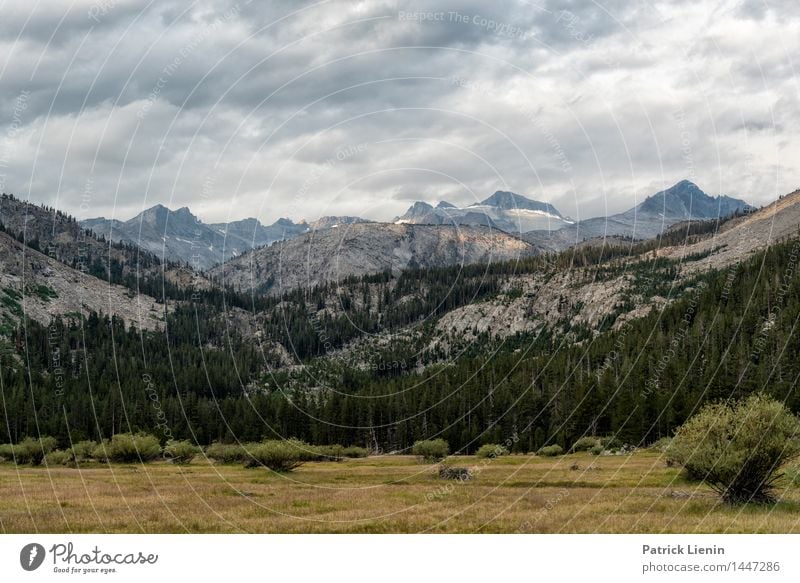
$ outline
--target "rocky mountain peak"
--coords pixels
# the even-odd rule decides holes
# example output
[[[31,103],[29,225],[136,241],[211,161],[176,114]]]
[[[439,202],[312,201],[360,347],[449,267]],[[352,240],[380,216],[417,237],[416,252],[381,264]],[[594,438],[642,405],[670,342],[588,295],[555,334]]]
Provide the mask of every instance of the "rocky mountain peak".
[[[641,203],[636,210],[640,213],[650,213],[672,218],[710,218],[723,217],[748,207],[744,201],[726,196],[713,197],[708,195],[692,182],[684,179],[674,185],[651,196]]]
[[[507,191],[497,191],[479,204],[489,206],[504,210],[528,210],[544,212],[558,217],[562,216],[557,209],[548,203],[530,199],[522,195]]]

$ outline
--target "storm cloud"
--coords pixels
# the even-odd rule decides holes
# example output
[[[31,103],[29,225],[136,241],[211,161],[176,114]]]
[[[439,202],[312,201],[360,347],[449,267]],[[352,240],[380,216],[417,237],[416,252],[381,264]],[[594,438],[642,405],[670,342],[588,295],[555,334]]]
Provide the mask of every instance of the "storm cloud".
[[[102,216],[126,219],[154,204],[191,208],[207,223],[255,216],[268,223],[280,217],[313,219],[326,214],[349,214],[389,221],[416,200],[472,203],[502,188],[547,201],[575,219],[623,211],[654,191],[688,177],[710,194],[728,194],[762,205],[800,186],[798,134],[800,130],[800,90],[792,58],[800,53],[800,11],[791,0],[698,1],[544,0],[538,2],[338,1],[321,2],[224,0],[170,1],[95,0],[22,2],[3,3],[0,36],[0,190],[61,208],[82,218]]]

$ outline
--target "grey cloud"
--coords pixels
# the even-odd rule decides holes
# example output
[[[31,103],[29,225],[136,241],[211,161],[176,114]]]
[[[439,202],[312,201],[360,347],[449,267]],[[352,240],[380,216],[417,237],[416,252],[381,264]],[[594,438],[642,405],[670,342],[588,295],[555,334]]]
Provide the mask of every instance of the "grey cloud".
[[[724,0],[711,19],[683,0],[657,4],[619,0],[551,0],[540,3],[349,1],[327,2],[205,0],[196,2],[114,3],[95,23],[83,18],[91,3],[78,4],[55,29],[65,9],[37,10],[19,1],[0,27],[0,89],[0,156],[8,162],[4,187],[75,212],[90,182],[93,214],[127,218],[149,204],[188,205],[208,222],[257,214],[266,222],[288,214],[295,219],[346,213],[390,220],[416,198],[469,204],[502,187],[553,202],[564,212],[580,218],[627,209],[651,188],[689,177],[704,187],[762,202],[772,195],[776,165],[789,190],[799,176],[785,162],[795,158],[799,116],[790,55],[798,52],[798,41],[768,15],[792,12],[792,3],[771,1],[764,16],[755,4]],[[438,20],[400,19],[400,11],[445,14]],[[361,144],[367,148],[325,165],[338,151]],[[25,95],[25,111],[14,111],[20,95]],[[212,196],[199,196],[213,177]],[[752,17],[770,32],[759,36]],[[774,120],[781,142],[769,132]],[[20,27],[33,9],[29,26]],[[56,30],[56,43],[45,45]]]
[[[765,19],[769,13],[773,13],[777,18],[788,19],[797,19],[800,15],[798,14],[797,3],[793,0],[741,0],[737,6],[736,13],[740,18],[761,21]]]

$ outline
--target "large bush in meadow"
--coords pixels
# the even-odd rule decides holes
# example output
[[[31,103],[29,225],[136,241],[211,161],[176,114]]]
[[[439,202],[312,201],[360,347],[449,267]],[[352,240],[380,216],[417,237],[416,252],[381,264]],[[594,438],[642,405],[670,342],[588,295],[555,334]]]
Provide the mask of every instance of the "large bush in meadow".
[[[103,439],[94,447],[91,453],[91,458],[97,461],[102,463],[106,463],[109,461],[110,449],[110,439]]]
[[[319,459],[319,453],[315,451],[313,447],[306,443],[295,439],[286,440],[267,440],[259,443],[246,446],[247,456],[245,463],[245,467],[265,467],[277,472],[288,472],[298,467],[307,461]]]
[[[187,440],[177,441],[179,440],[169,440],[164,448],[164,457],[176,464],[188,464],[202,451],[200,447]]]
[[[591,436],[584,436],[575,441],[570,449],[573,452],[593,451],[591,450],[599,445],[602,446],[601,440],[599,438]]]
[[[344,456],[345,447],[338,444],[331,445],[317,446],[312,449],[316,453],[315,460],[324,461],[341,461]]]
[[[437,461],[446,457],[449,453],[449,445],[444,439],[438,438],[440,439],[428,440],[423,440],[415,442],[412,447],[412,454],[420,457],[427,461]]]
[[[8,444],[0,446],[0,457],[8,461],[14,461],[18,465],[40,465],[44,459],[46,455],[55,449],[57,444],[56,440],[51,437],[44,436],[40,438],[27,437],[20,442],[14,445]]]
[[[45,464],[49,467],[54,467],[60,465],[74,467],[75,463],[75,456],[71,450],[63,451],[65,450],[54,450],[47,454],[44,459]]]
[[[205,455],[216,462],[224,464],[237,463],[243,463],[247,457],[244,447],[240,444],[228,444],[215,442],[205,448]]]
[[[83,440],[73,444],[71,448],[74,458],[78,461],[83,461],[92,459],[95,451],[98,445],[97,442],[90,440]]]
[[[349,446],[345,447],[342,453],[343,456],[349,458],[364,458],[369,456],[369,450],[363,447],[357,446]]]
[[[667,456],[683,465],[689,475],[702,480],[718,492],[727,503],[770,502],[775,500],[773,487],[782,465],[800,453],[800,422],[783,404],[763,395],[754,395],[735,404],[711,404],[706,406],[679,429],[667,450]]]
[[[14,454],[13,451],[13,445],[9,443],[4,444],[0,444],[0,462],[13,461]]]
[[[548,445],[541,448],[537,451],[537,455],[545,457],[554,457],[562,455],[564,452],[563,448],[559,445],[555,444],[553,445]]]
[[[505,446],[497,444],[485,444],[477,450],[475,455],[480,458],[495,458],[499,456],[509,455],[509,450]]]
[[[576,442],[572,444],[570,451],[574,452],[583,451],[591,451],[595,446],[602,445],[599,438],[586,435],[586,436],[579,438]]]
[[[121,463],[130,463],[151,461],[159,457],[161,450],[160,444],[157,438],[152,435],[144,433],[126,433],[113,435],[106,449],[106,456],[109,461]]]

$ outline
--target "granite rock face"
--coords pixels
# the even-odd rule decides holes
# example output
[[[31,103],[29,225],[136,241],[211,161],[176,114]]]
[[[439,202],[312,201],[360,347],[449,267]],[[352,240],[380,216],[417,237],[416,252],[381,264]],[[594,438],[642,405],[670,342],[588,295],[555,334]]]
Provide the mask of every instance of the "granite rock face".
[[[326,230],[311,232],[294,239],[255,250],[211,270],[208,275],[219,284],[259,293],[279,293],[284,290],[315,285],[319,283],[386,271],[398,272],[407,269],[505,261],[536,254],[537,250],[533,245],[513,236],[489,228],[474,226],[443,226],[373,223],[359,223]]]
[[[24,315],[45,325],[49,324],[53,317],[73,314],[86,316],[94,312],[122,318],[128,326],[133,325],[140,329],[152,330],[162,326],[167,306],[144,294],[139,294],[119,285],[114,285],[66,265],[44,254],[25,246],[5,233],[0,233],[0,321],[14,327]]]

